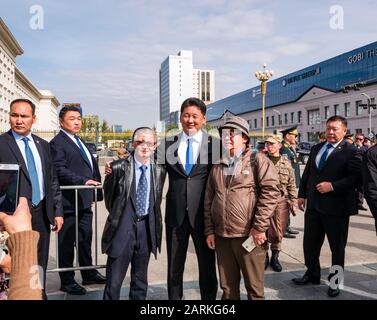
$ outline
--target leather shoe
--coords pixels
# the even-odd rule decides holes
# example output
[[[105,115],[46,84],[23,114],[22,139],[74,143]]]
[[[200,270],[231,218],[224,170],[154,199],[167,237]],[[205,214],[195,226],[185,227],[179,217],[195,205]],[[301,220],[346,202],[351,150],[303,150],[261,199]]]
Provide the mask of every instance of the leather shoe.
[[[299,234],[299,231],[297,231],[289,227],[286,229],[286,232],[290,233],[288,234],[293,234],[294,235]]]
[[[82,283],[83,285],[100,284],[105,284],[106,282],[106,277],[99,273],[96,274],[96,275],[92,277],[87,279],[83,279]]]
[[[315,285],[320,284],[320,279],[317,279],[313,278],[306,274],[304,274],[304,276],[300,278],[295,278],[291,280],[297,285],[306,285],[310,283]]]
[[[292,234],[291,234],[286,231],[283,236],[285,238],[292,238],[290,239],[296,238],[296,236]]]
[[[333,298],[334,297],[338,296],[340,292],[340,289],[339,288],[333,289],[330,287],[328,289],[327,295],[328,293],[328,296]]]
[[[73,282],[73,283],[65,285],[62,284],[60,290],[64,292],[66,292],[71,295],[85,295],[87,291],[84,287],[80,286],[77,282]]]

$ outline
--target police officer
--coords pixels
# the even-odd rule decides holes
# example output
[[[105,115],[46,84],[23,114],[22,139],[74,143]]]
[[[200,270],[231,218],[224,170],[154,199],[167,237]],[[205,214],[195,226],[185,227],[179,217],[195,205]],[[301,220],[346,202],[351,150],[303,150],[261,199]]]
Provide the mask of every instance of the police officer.
[[[296,139],[298,135],[297,126],[281,130],[283,137],[282,149],[281,147],[280,153],[285,156],[290,160],[295,176],[296,187],[299,188],[301,180],[299,163],[296,151]],[[299,233],[298,231],[294,230],[290,227],[290,219],[288,216],[287,226],[284,235],[285,238],[296,238],[295,234]]]
[[[279,200],[274,214],[278,214],[281,222],[282,232],[284,232],[290,212],[291,213],[296,216],[295,210],[297,203],[297,191],[295,181],[295,175],[290,161],[285,157],[280,155],[280,150],[282,146],[282,139],[281,135],[272,135],[265,140],[268,157],[274,164],[279,176],[279,189],[281,193],[281,196]],[[275,272],[282,272],[282,267],[278,259],[281,248],[281,237],[280,241],[271,243],[271,248],[272,254],[270,261],[269,258],[268,252],[266,253],[265,270],[270,265]]]

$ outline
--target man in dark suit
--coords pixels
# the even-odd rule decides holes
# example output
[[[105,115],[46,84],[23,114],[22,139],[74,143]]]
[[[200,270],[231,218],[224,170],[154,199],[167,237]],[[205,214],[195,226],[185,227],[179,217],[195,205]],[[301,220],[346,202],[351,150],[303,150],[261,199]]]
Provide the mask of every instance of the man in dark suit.
[[[38,263],[44,271],[43,285],[46,280],[45,274],[48,262],[51,227],[54,231],[59,232],[63,224],[63,215],[61,195],[58,182],[52,160],[49,144],[44,140],[32,134],[31,129],[33,124],[36,120],[35,111],[35,106],[30,100],[24,99],[17,99],[12,102],[10,106],[10,122],[11,130],[5,133],[0,136],[0,162],[5,163],[12,163],[21,165],[20,174],[20,189],[19,196],[25,197],[29,200],[31,209],[33,230],[40,232],[40,238],[38,244]],[[46,298],[44,290],[42,295]]]
[[[367,202],[371,212],[374,217],[375,221],[375,230],[377,235],[377,145],[374,145],[367,150],[364,154],[363,161],[363,166],[362,170],[363,176],[363,187],[365,198]]]
[[[291,163],[293,170],[294,170],[296,187],[299,188],[301,183],[300,170],[299,160],[296,151],[296,141],[298,134],[297,125],[280,131],[283,135],[283,140],[282,147],[279,152],[288,159]],[[288,216],[286,227],[285,229],[284,238],[296,238],[296,236],[299,232],[293,229],[290,225],[290,216]]]
[[[182,299],[183,293],[183,275],[190,234],[194,244],[199,266],[199,281],[201,297],[204,301],[216,299],[218,285],[216,275],[215,252],[207,247],[204,232],[204,197],[207,178],[213,163],[220,158],[220,142],[214,139],[201,129],[206,120],[206,105],[198,98],[189,98],[184,101],[181,107],[181,113],[180,120],[183,130],[180,134],[167,139],[165,146],[161,146],[159,154],[159,160],[165,163],[169,178],[169,187],[166,199],[166,212],[165,216],[168,265],[168,291],[169,299],[178,300]]]
[[[60,110],[59,117],[61,129],[58,135],[53,138],[50,143],[52,156],[58,177],[60,185],[79,185],[96,186],[101,184],[101,178],[97,162],[84,143],[77,135],[80,132],[82,123],[80,109],[72,106],[65,106]],[[92,255],[91,251],[92,237],[92,223],[93,213],[91,208],[93,203],[95,194],[93,190],[78,190],[78,197],[79,261],[80,266],[92,266]],[[65,219],[65,223],[59,235],[59,266],[63,268],[73,266],[75,239],[75,190],[65,190],[62,192],[63,198],[63,207]],[[75,271],[59,272],[61,283],[61,290],[70,294],[81,295],[86,293],[86,289],[78,284],[74,279]],[[107,280],[97,270],[81,270],[82,285],[96,284],[94,283],[103,284]],[[102,200],[102,192],[98,190],[98,195],[97,200]]]
[[[306,207],[304,231],[304,254],[307,270],[303,277],[292,279],[296,285],[304,285],[309,283],[320,284],[321,271],[319,258],[321,249],[326,234],[332,254],[332,266],[340,266],[344,271],[345,255],[350,215],[358,214],[356,199],[356,191],[361,173],[361,155],[355,147],[344,140],[347,130],[347,122],[345,118],[338,116],[333,116],[326,121],[326,142],[319,143],[313,147],[303,174],[299,192],[298,206],[303,211]],[[333,298],[339,294],[339,283],[343,274],[337,274],[335,284],[332,279],[336,274],[332,271],[329,276],[330,283],[334,284],[329,286],[328,295]]]
[[[153,155],[156,148],[156,134],[149,128],[143,127],[135,130],[132,140],[134,152],[126,157],[111,163],[111,173],[106,177],[104,185],[105,201],[109,214],[104,230],[102,240],[102,251],[108,255],[107,266],[107,281],[104,293],[104,300],[119,300],[122,283],[125,277],[129,264],[131,264],[131,285],[129,293],[130,300],[145,300],[148,286],[147,277],[149,260],[151,251],[157,259],[157,249],[161,250],[162,226],[161,208],[162,190],[166,174],[163,166],[156,165],[153,159]]]

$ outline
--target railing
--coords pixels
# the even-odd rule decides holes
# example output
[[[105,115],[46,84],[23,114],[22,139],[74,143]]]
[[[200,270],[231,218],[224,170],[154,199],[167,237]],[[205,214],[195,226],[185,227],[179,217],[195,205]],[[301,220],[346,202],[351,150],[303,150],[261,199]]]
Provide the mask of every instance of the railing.
[[[76,259],[76,263],[74,267],[70,267],[62,268],[59,267],[59,243],[58,238],[59,234],[57,233],[55,238],[56,244],[56,268],[47,270],[48,273],[57,272],[73,271],[78,270],[82,270],[101,269],[107,267],[104,265],[98,265],[98,217],[97,210],[98,212],[97,199],[97,190],[102,188],[102,186],[91,186],[82,185],[78,186],[61,186],[60,188],[62,191],[67,190],[75,190],[75,237]],[[78,190],[86,190],[91,189],[95,190],[94,205],[94,230],[95,246],[95,250],[94,265],[90,266],[79,267],[79,231],[78,222],[79,218],[78,213],[79,213],[78,204]]]

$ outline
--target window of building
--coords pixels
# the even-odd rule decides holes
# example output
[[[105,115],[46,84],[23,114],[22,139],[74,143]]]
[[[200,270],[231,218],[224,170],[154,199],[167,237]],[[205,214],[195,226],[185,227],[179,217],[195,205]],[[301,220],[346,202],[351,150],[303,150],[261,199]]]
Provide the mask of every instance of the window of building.
[[[344,113],[345,117],[349,117],[350,115],[350,102],[346,102],[344,105]]]
[[[284,123],[287,124],[288,122],[288,115],[286,112],[284,115]]]
[[[362,129],[355,129],[355,133],[358,134],[358,133],[362,133]]]
[[[252,121],[250,120],[248,120],[249,128],[250,131],[252,128]]]
[[[271,116],[271,125],[274,126],[275,126],[275,116]]]
[[[329,106],[325,106],[324,109],[324,118],[326,121],[329,117]]]
[[[340,115],[339,108],[339,104],[335,104],[334,107],[334,115],[336,116]]]
[[[316,110],[308,110],[308,125],[313,125],[320,124],[320,110],[318,109],[314,109]]]
[[[280,114],[278,116],[278,122],[280,126],[282,123],[282,118]]]
[[[294,112],[291,112],[291,123],[295,122],[294,121]]]
[[[257,119],[254,119],[254,128],[257,128]]]
[[[302,113],[301,111],[298,111],[297,115],[298,119],[298,123],[301,123]]]
[[[266,126],[269,127],[269,118],[267,115],[266,120]]]
[[[355,102],[356,110],[356,115],[361,115],[363,112],[363,108],[358,105],[362,104],[362,100],[358,100]]]

